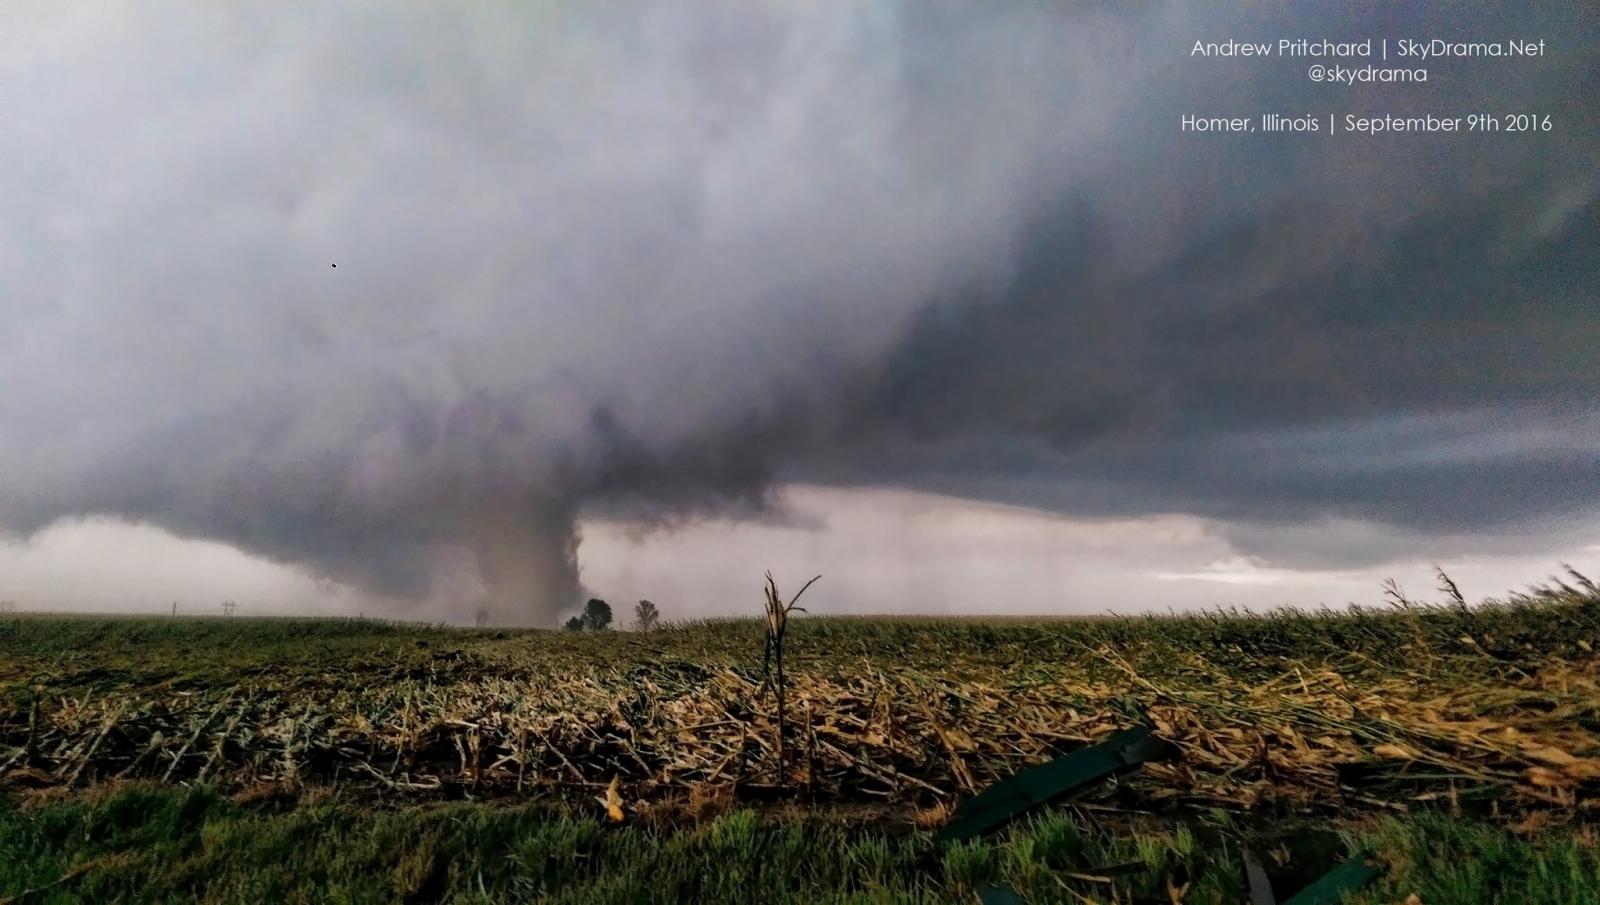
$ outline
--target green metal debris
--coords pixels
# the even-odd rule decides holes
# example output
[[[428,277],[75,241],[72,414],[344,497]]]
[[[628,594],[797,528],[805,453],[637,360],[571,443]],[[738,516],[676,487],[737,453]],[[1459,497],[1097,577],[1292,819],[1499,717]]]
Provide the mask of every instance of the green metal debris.
[[[1347,893],[1352,892],[1369,883],[1380,875],[1381,871],[1362,856],[1355,856],[1338,865],[1288,900],[1282,905],[1337,905]]]
[[[1023,899],[1014,891],[1006,887],[995,885],[989,885],[982,890],[979,897],[981,905],[1023,905]]]
[[[1168,745],[1155,736],[1147,725],[1114,733],[1104,741],[1018,773],[991,786],[959,805],[951,821],[939,834],[941,841],[958,841],[972,838],[994,829],[1032,809],[1060,799],[1094,782],[1129,770],[1144,762],[1166,756]]]

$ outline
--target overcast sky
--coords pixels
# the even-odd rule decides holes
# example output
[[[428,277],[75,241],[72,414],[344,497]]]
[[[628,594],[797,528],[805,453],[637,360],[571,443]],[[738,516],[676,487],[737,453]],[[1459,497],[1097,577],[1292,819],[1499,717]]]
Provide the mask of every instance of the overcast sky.
[[[465,619],[487,602],[499,622],[550,624],[585,595],[656,599],[670,617],[747,611],[767,567],[796,583],[822,571],[815,606],[842,612],[1062,612],[1371,600],[1387,574],[1426,584],[1428,563],[1445,563],[1480,597],[1600,559],[1600,14],[1587,2],[1512,9],[1251,5],[1249,14],[1182,6],[849,4],[68,4],[0,3],[0,528],[0,594],[32,607],[207,609],[230,597],[259,612],[322,611]],[[1191,59],[1195,40],[1390,37],[1500,40],[1545,38],[1545,58],[1432,61],[1427,85],[1315,85],[1292,60]],[[1180,115],[1547,113],[1553,128],[1533,135],[1183,135]]]

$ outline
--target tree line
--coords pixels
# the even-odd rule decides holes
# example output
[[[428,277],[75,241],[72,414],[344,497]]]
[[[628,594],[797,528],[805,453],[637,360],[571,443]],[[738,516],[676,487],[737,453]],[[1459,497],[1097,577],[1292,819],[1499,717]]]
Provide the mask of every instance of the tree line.
[[[613,620],[613,612],[611,607],[605,600],[592,598],[587,601],[582,612],[569,619],[564,626],[565,630],[574,632],[589,631],[605,631],[611,628]],[[640,630],[649,630],[655,628],[659,622],[660,616],[659,611],[655,604],[648,600],[639,600],[634,609],[634,627]]]

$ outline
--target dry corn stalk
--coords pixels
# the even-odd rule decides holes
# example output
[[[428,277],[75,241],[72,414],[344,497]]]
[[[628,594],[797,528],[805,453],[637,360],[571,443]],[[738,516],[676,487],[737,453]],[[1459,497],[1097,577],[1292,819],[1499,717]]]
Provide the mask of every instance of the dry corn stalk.
[[[783,785],[786,780],[786,715],[784,659],[784,644],[789,614],[796,611],[805,612],[804,608],[798,608],[796,604],[805,591],[822,576],[818,574],[805,584],[788,603],[784,603],[771,573],[767,571],[765,589],[766,635],[763,659],[764,682],[772,676],[769,670],[775,667],[775,688],[777,708],[777,753],[778,785]]]

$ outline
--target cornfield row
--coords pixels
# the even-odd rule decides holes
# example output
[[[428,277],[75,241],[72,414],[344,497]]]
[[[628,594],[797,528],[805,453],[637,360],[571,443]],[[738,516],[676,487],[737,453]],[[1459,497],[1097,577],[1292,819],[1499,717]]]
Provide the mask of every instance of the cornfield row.
[[[1329,660],[1276,659],[1266,681],[1250,683],[1193,652],[1167,655],[1159,681],[1144,675],[1139,657],[1105,644],[1084,649],[1079,659],[1095,669],[999,671],[983,681],[915,669],[803,666],[789,680],[789,768],[779,781],[773,699],[753,669],[687,663],[514,676],[441,652],[441,670],[376,689],[364,683],[250,680],[231,688],[177,691],[143,688],[78,693],[39,686],[0,714],[0,785],[22,788],[80,787],[120,778],[211,783],[241,790],[333,785],[383,798],[528,796],[579,792],[585,801],[615,780],[630,811],[685,800],[708,790],[933,809],[1028,764],[1038,763],[1148,718],[1177,754],[1104,791],[1103,806],[1133,809],[1212,807],[1279,812],[1394,811],[1425,804],[1516,815],[1588,813],[1600,802],[1600,695],[1593,656],[1546,657],[1537,668],[1509,665],[1465,683],[1459,676],[1484,664],[1466,654],[1419,662],[1413,670],[1375,670]]]

